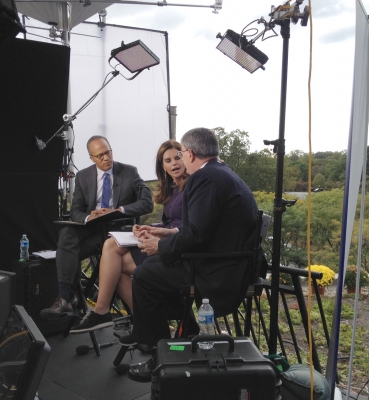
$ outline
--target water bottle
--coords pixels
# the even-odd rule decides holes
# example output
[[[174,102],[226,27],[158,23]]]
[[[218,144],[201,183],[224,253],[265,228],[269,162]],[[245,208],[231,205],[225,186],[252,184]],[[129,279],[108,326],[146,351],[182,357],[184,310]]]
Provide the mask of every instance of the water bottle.
[[[200,329],[200,335],[214,335],[214,313],[213,309],[209,303],[209,299],[203,299],[202,304],[198,312],[198,322]],[[207,350],[213,348],[213,342],[198,342],[199,348]]]
[[[29,258],[29,240],[26,235],[24,233],[20,241],[20,261],[27,261]]]

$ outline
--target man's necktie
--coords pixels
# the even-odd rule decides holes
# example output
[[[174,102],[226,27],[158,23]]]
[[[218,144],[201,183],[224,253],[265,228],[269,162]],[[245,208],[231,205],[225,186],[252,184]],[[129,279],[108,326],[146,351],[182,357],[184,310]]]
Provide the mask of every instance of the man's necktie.
[[[102,195],[102,199],[101,208],[109,208],[110,195],[111,191],[111,187],[109,174],[105,172],[103,176],[103,182]]]

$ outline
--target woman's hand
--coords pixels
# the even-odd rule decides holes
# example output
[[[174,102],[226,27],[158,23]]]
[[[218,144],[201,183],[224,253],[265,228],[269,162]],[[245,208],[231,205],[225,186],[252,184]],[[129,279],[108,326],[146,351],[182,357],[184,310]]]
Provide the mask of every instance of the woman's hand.
[[[137,224],[133,226],[132,231],[134,235],[138,238],[144,237],[145,233],[146,232],[150,232],[151,228],[152,228],[151,226],[143,225],[137,225]]]
[[[143,227],[148,227],[145,225],[140,225],[136,224],[132,227],[132,231],[134,235],[138,237],[138,233],[140,232]]]
[[[145,237],[145,233],[148,233],[160,239],[163,238],[170,236],[178,232],[178,228],[171,228],[173,229],[165,228],[155,227],[144,225],[134,225],[132,229],[132,230],[134,234],[137,238],[143,238]]]

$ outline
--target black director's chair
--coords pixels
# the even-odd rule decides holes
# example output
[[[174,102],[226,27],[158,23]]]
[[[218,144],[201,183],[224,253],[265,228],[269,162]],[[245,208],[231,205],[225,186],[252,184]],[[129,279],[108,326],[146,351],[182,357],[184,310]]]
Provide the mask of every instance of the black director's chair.
[[[192,284],[182,286],[181,290],[181,294],[184,304],[184,309],[182,321],[178,321],[177,324],[178,325],[175,337],[188,337],[189,322],[192,314],[192,306],[197,292],[196,285],[196,277],[194,265],[195,259],[216,258],[241,258],[245,259],[245,265],[252,268],[251,277],[251,281],[246,282],[246,288],[244,288],[244,294],[246,295],[249,284],[253,287],[259,284],[259,279],[263,252],[261,246],[261,239],[266,236],[271,217],[258,210],[256,226],[254,232],[252,250],[244,252],[222,253],[190,253],[181,255],[183,260],[190,260],[190,264],[192,279]],[[138,349],[145,354],[145,353],[140,347],[140,343],[129,347],[123,345],[113,362],[114,367],[118,367],[128,350],[132,352],[133,350]],[[237,316],[238,310],[237,306],[232,312],[234,319],[237,336],[243,336],[242,330]],[[251,317],[251,308],[250,310],[250,319]]]
[[[192,279],[192,284],[182,286],[181,293],[184,303],[184,309],[183,318],[179,325],[178,337],[188,337],[189,322],[191,317],[193,303],[196,298],[200,299],[201,295],[198,291],[196,285],[196,269],[194,265],[195,260],[226,258],[244,259],[245,268],[251,268],[251,271],[244,283],[243,292],[243,299],[247,296],[251,288],[255,290],[259,284],[263,253],[261,246],[262,239],[266,234],[270,221],[270,216],[259,210],[257,214],[257,219],[252,241],[252,250],[243,252],[219,253],[187,253],[182,255],[182,259],[189,260]],[[236,334],[238,336],[244,336],[238,318],[238,304],[231,313],[233,317]],[[218,333],[221,333],[219,325],[217,321],[217,317],[221,317],[215,309],[215,322]],[[249,311],[251,319],[251,308]]]

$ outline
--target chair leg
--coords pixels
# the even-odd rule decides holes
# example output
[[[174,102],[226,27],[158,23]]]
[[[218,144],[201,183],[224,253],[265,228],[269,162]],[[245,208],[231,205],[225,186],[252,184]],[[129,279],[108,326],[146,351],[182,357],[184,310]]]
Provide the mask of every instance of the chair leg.
[[[253,297],[252,295],[247,297],[243,300],[244,310],[245,308],[244,329],[244,336],[249,337],[251,336],[253,341],[257,348],[261,347],[260,346],[260,336],[261,318],[259,314],[259,329],[258,336],[257,338],[255,330],[252,324],[252,305]],[[258,295],[254,294],[254,298],[255,296],[256,300]],[[255,299],[255,303],[257,307],[257,302]]]
[[[242,328],[241,327],[238,316],[238,311],[236,311],[232,313],[234,325],[235,330],[237,338],[243,336]]]
[[[261,308],[261,306],[259,298],[255,295],[254,296],[254,300],[256,305],[259,318],[263,332],[265,338],[267,342],[268,344],[269,342],[269,337],[268,330],[266,324]]]
[[[75,315],[71,317],[68,323],[68,324],[63,332],[63,337],[68,337],[69,335],[70,330],[74,325],[78,318],[80,320],[81,318]]]
[[[252,325],[251,321],[252,315],[252,297],[248,297],[244,303],[245,309],[245,321],[244,332],[245,336],[249,337],[250,335]]]
[[[97,290],[98,288],[95,284],[98,278],[99,274],[99,258],[95,266],[94,267],[92,274],[90,278],[88,278],[86,286],[84,290],[83,289],[84,296],[85,298],[89,297],[91,291],[94,286]]]
[[[121,346],[121,347],[116,357],[113,362],[113,364],[116,368],[121,363],[124,357],[128,350],[128,347],[126,346]]]
[[[302,360],[298,344],[291,318],[286,298],[283,292],[282,291],[281,295],[286,316],[289,327],[292,340],[297,358],[299,363],[301,364]],[[288,361],[287,356],[286,359]]]
[[[113,320],[114,324],[115,324],[114,328],[119,330],[119,326],[122,326],[125,330],[129,330],[133,322],[133,314],[129,307],[119,295],[120,294],[116,291],[115,290],[110,306],[110,308],[115,310],[119,316]],[[118,302],[118,301],[122,302],[123,306],[126,311],[126,314],[122,313],[119,307]]]
[[[188,335],[190,315],[192,311],[192,305],[194,301],[195,296],[194,295],[194,290],[195,290],[193,285],[183,285],[181,288],[181,295],[184,300],[184,311],[183,318],[180,324],[178,329],[179,331],[179,337],[188,337]]]

